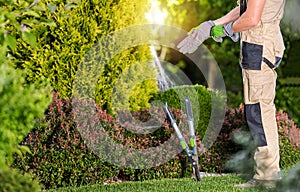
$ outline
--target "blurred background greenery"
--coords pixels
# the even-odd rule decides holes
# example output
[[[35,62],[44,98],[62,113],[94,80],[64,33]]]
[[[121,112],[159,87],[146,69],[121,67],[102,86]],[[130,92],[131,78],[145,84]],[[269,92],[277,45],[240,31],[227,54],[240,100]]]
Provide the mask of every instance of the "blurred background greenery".
[[[185,176],[187,166],[181,155],[163,166],[147,170],[119,169],[98,158],[88,150],[77,132],[71,108],[72,88],[77,69],[87,52],[101,39],[117,30],[130,26],[150,23],[145,16],[155,1],[144,0],[0,0],[0,119],[0,178],[0,187],[6,191],[35,190],[65,186],[76,186],[101,182],[112,177],[118,177],[130,180],[140,180],[167,177],[173,178]],[[292,130],[297,134],[299,130],[294,123],[300,124],[300,110],[298,106],[300,102],[300,61],[299,14],[299,0],[288,0],[285,17],[281,25],[286,48],[282,64],[277,70],[278,74],[277,96],[275,101],[277,109],[287,112],[289,117],[285,116],[280,119],[282,133],[283,160],[281,165],[290,166],[298,161],[299,153],[298,145],[300,138],[290,136],[285,130]],[[224,133],[211,151],[203,156],[203,170],[212,171],[224,171],[224,161],[233,151],[224,154],[222,147],[226,141],[229,146],[234,145],[229,136],[233,125],[239,128],[244,125],[241,109],[230,110],[238,107],[242,101],[242,82],[239,64],[239,44],[227,39],[221,44],[209,39],[204,43],[216,60],[224,77],[228,99],[228,121],[224,123]],[[156,0],[158,8],[166,14],[163,24],[174,26],[188,31],[202,22],[220,17],[236,6],[236,0]],[[112,110],[111,96],[119,76],[129,67],[141,60],[152,60],[148,45],[131,48],[122,52],[105,65],[104,73],[99,77],[96,89],[96,100],[103,119],[111,129],[115,127]],[[204,88],[207,83],[195,65],[183,55],[172,49],[161,50],[157,52],[163,55],[163,59],[177,66],[184,71],[194,84],[205,85],[198,87],[199,99],[210,92]],[[149,99],[159,92],[154,81],[148,81],[135,87],[129,98],[132,100],[131,111],[149,107]],[[143,142],[145,138],[124,131],[130,145],[139,146],[139,143],[134,143],[134,138],[139,138]],[[151,70],[145,70],[138,67],[131,74],[153,74]],[[31,175],[23,174],[20,170],[32,173],[44,186],[30,181]],[[160,97],[174,98],[170,92]],[[209,107],[209,98],[203,104]],[[150,113],[142,111],[141,117]],[[54,95],[51,105],[50,96]],[[158,138],[163,134],[159,131]],[[233,124],[230,120],[236,120]]]

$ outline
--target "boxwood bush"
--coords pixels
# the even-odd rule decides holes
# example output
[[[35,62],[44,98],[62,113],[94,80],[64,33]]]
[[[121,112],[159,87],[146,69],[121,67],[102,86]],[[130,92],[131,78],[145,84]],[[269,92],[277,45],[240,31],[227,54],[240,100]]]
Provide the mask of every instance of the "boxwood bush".
[[[220,111],[225,109],[226,99],[223,94],[217,91],[212,90],[208,89],[204,86],[200,85],[187,85],[185,86],[181,86],[175,87],[164,92],[161,92],[153,96],[152,100],[158,100],[162,102],[167,102],[169,106],[173,107],[177,109],[185,109],[183,101],[184,98],[187,97],[190,99],[192,107],[194,118],[194,122],[196,130],[202,139],[208,126],[210,120],[212,109],[212,99],[219,108],[220,106]]]

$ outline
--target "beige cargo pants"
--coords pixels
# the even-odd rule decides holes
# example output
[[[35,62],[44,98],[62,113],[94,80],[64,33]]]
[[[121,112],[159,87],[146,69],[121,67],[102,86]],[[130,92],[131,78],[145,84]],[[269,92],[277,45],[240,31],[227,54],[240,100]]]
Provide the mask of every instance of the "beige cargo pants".
[[[256,164],[255,170],[255,174],[254,178],[261,180],[274,180],[279,179],[279,174],[280,170],[279,165],[279,154],[278,133],[275,115],[276,111],[274,103],[276,79],[277,77],[276,71],[272,69],[264,63],[261,71],[254,70],[250,70],[242,69],[243,76],[244,90],[245,113],[247,122],[255,142],[258,147],[254,155],[254,159]]]
[[[278,130],[276,120],[276,109],[274,103],[277,74],[275,69],[279,64],[281,60],[280,53],[282,54],[284,47],[281,42],[277,43],[279,34],[277,25],[269,26],[274,32],[267,32],[266,25],[261,24],[250,31],[242,33],[241,56],[241,64],[242,70],[244,91],[245,113],[247,123],[251,133],[257,146],[254,156],[255,164],[255,172],[254,179],[263,180],[275,180],[280,179],[280,172],[279,161],[280,157],[279,153]],[[277,53],[276,50],[280,50]]]

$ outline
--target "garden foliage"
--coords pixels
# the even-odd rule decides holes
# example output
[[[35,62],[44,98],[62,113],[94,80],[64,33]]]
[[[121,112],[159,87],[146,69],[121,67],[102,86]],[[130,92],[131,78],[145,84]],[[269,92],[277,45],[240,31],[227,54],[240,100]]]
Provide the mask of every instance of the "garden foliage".
[[[11,54],[18,50],[17,41],[26,44],[32,48],[35,46],[36,35],[31,32],[27,25],[34,26],[36,21],[32,21],[32,16],[44,11],[37,8],[37,1],[25,1],[8,0],[0,2],[0,90],[0,175],[0,191],[37,191],[41,188],[38,183],[32,180],[31,174],[24,174],[19,171],[9,167],[13,160],[13,156],[17,155],[21,158],[26,152],[30,152],[28,147],[19,144],[35,125],[35,119],[42,117],[45,110],[49,105],[51,100],[50,87],[47,82],[41,78],[34,83],[28,85],[25,79],[24,71],[15,68]],[[41,21],[45,26],[49,21]]]
[[[0,128],[0,168],[11,162],[13,153],[21,153],[28,150],[26,147],[18,146],[18,143],[22,141],[23,137],[33,128],[35,122],[35,118],[42,117],[44,111],[50,103],[50,88],[44,80],[40,79],[33,84],[26,84],[25,75],[23,71],[15,69],[12,63],[12,58],[9,53],[16,51],[16,44],[17,38],[21,42],[33,47],[35,43],[34,41],[35,37],[33,33],[23,25],[27,22],[29,23],[33,21],[25,18],[31,15],[38,15],[36,4],[38,2],[20,1],[9,0],[0,3],[1,7],[0,18],[1,16],[0,41],[0,47],[1,51],[0,60],[0,115],[1,122]],[[13,4],[21,6],[17,8],[12,8]]]
[[[173,178],[183,176],[179,156],[175,159],[161,166],[147,169],[141,169],[119,168],[101,159],[88,148],[88,143],[82,137],[83,132],[78,132],[71,99],[59,99],[56,93],[53,98],[53,102],[47,111],[45,119],[40,120],[38,126],[26,137],[22,143],[30,148],[32,154],[28,154],[23,158],[16,158],[13,166],[27,172],[31,172],[39,178],[40,183],[42,183],[45,189],[72,186],[89,185],[97,183],[109,182],[115,178],[126,180],[141,180],[168,177]],[[173,132],[172,128],[165,122],[162,122],[162,127],[152,134],[139,134],[131,131],[121,126],[119,122],[105,111],[103,111],[99,105],[94,105],[97,109],[97,119],[88,119],[86,130],[88,131],[90,125],[95,125],[99,119],[106,132],[108,138],[127,147],[138,149],[143,149],[158,146],[169,138]],[[148,110],[135,112],[134,111],[133,116],[142,120],[147,120],[150,114]],[[109,146],[103,145],[100,150],[108,150],[111,157],[119,157]],[[99,135],[99,129],[93,129],[90,135],[91,140]],[[180,111],[175,110],[174,114],[177,119],[180,118]],[[89,104],[82,101],[81,106]],[[135,126],[133,122],[129,125]],[[171,150],[173,146],[169,146]],[[159,111],[154,112],[159,114]],[[124,155],[122,158],[126,159]]]
[[[16,70],[8,64],[0,64],[0,75],[1,79],[0,84],[0,117],[1,121],[0,130],[0,167],[11,162],[13,153],[17,153],[21,154],[28,148],[21,146],[18,147],[18,143],[22,141],[24,137],[28,134],[35,124],[35,119],[43,116],[44,111],[48,106],[51,100],[50,93],[50,87],[46,83],[38,84],[39,83],[28,85],[25,84],[24,74],[20,70]]]
[[[13,165],[27,172],[32,172],[47,189],[70,186],[76,186],[107,182],[112,182],[117,180],[138,181],[150,179],[187,177],[191,175],[191,169],[190,164],[184,154],[180,153],[173,159],[157,167],[141,169],[129,168],[121,168],[107,162],[93,153],[94,149],[89,148],[89,141],[94,141],[101,150],[111,151],[107,155],[112,158],[118,157],[122,161],[126,161],[126,157],[119,154],[115,154],[113,148],[109,145],[98,143],[96,142],[101,136],[98,129],[92,128],[92,125],[96,125],[100,119],[101,126],[105,129],[107,141],[113,141],[121,145],[135,149],[145,149],[158,146],[170,138],[175,137],[173,128],[169,124],[165,117],[160,123],[161,127],[153,132],[138,132],[138,126],[136,126],[135,121],[130,122],[125,125],[102,109],[100,105],[94,105],[97,114],[96,118],[87,119],[80,123],[77,122],[72,109],[72,101],[68,99],[61,99],[55,94],[51,105],[47,111],[45,119],[40,119],[39,126],[28,135],[22,143],[30,148],[32,153],[27,155],[22,159],[17,157]],[[199,154],[199,162],[201,171],[216,172],[232,172],[233,170],[226,166],[226,162],[235,154],[240,151],[248,144],[248,140],[244,140],[237,143],[233,135],[239,133],[246,133],[247,129],[245,125],[243,107],[235,109],[227,109],[223,127],[216,141],[209,151]],[[286,113],[279,111],[277,115],[280,136],[281,158],[281,167],[286,168],[291,166],[300,161],[299,150],[298,146],[299,142],[299,130],[288,117]],[[145,122],[155,113],[160,119],[165,116],[164,112],[160,109],[154,106],[152,108],[130,113],[132,116],[140,121]],[[186,118],[181,109],[172,108],[172,112],[179,123],[179,127],[183,130],[184,136],[188,138],[188,130],[185,122]],[[170,146],[169,151],[173,150],[180,143],[175,141],[174,145]],[[199,134],[197,134],[198,147],[202,144]],[[250,156],[245,156],[248,164]],[[82,101],[81,106],[89,104]],[[250,164],[248,171],[253,168]],[[91,139],[86,141],[87,136]],[[172,104],[176,106],[176,101]],[[81,131],[86,129],[86,133]],[[155,158],[159,160],[161,156]],[[80,127],[81,132],[77,131]]]
[[[27,192],[36,192],[41,190],[41,187],[37,180],[32,180],[32,176],[30,174],[26,173],[22,173],[18,170],[17,169],[13,169],[6,167],[7,168],[0,169],[0,187],[1,191],[6,192],[14,192],[18,191]]]
[[[276,108],[279,109],[283,110],[288,112],[289,116],[294,120],[297,125],[299,125],[300,123],[300,118],[299,120],[300,114],[300,110],[298,106],[300,95],[300,87],[290,86],[283,86],[277,88],[276,101],[275,99]]]
[[[117,86],[121,87],[116,100],[129,100],[129,107],[133,116],[142,121],[148,121],[153,111],[163,118],[164,114],[156,108],[167,101],[178,121],[184,120],[182,98],[186,95],[192,100],[199,147],[210,117],[212,95],[219,99],[222,95],[198,85],[194,87],[180,87],[158,94],[150,63],[144,62],[140,65],[135,64],[141,61],[147,61],[150,57],[148,45],[128,48],[111,59],[109,55],[109,48],[95,52],[95,57],[86,54],[103,38],[112,35],[114,31],[128,26],[145,23],[144,18],[148,1],[112,0],[30,1],[12,1],[4,7],[1,1],[1,17],[11,21],[0,30],[1,59],[8,57],[17,68],[23,69],[26,74],[26,82],[21,72],[5,65],[1,65],[0,77],[5,80],[0,81],[1,106],[0,110],[1,126],[0,132],[1,166],[11,161],[12,153],[31,150],[24,158],[16,156],[13,166],[27,172],[32,172],[47,189],[70,186],[76,186],[107,182],[115,179],[134,180],[156,179],[166,177],[172,178],[189,176],[191,172],[188,161],[183,154],[179,154],[172,160],[160,166],[147,169],[120,168],[105,161],[93,153],[77,128],[95,123],[99,120],[110,138],[120,144],[137,149],[142,149],[158,146],[172,136],[173,130],[164,118],[161,123],[161,127],[152,133],[148,134],[130,131],[120,125],[120,121],[111,114],[128,113],[127,108],[122,108],[122,104],[112,106],[112,94]],[[227,110],[223,127],[217,140],[209,151],[198,156],[202,171],[221,172],[231,171],[226,166],[227,160],[238,151],[243,149],[244,143],[236,144],[233,135],[246,130],[243,110],[242,108]],[[94,91],[97,104],[93,103],[97,113],[97,119],[87,119],[80,124],[76,120],[72,106],[72,89],[77,70],[81,63],[93,66],[89,72],[97,74],[97,69],[101,69]],[[221,44],[206,42],[221,67],[228,89],[237,96],[229,101],[239,101],[241,82],[238,60],[238,47],[228,40]],[[281,168],[290,167],[299,161],[299,129],[282,110],[277,113],[280,137],[281,157]],[[225,1],[216,1],[210,2],[206,0],[192,1],[188,1],[190,7],[203,7],[198,10],[210,10],[200,14],[201,19],[196,19],[192,22],[201,21],[205,18],[213,18],[228,10],[232,4]],[[48,79],[56,92],[52,103],[46,112],[44,118],[40,118],[33,130],[24,138],[35,123],[35,118],[40,116],[48,104],[47,86],[39,85],[44,76]],[[96,138],[100,135],[97,129],[89,129],[85,136]],[[104,66],[95,66],[96,58],[103,58]],[[188,15],[185,11],[177,21],[184,22]],[[126,81],[119,80],[121,74],[128,73]],[[283,107],[297,106],[292,102],[288,104],[278,104]],[[135,131],[136,125],[132,122],[126,125]],[[22,143],[25,147],[16,148],[18,142],[23,139]],[[81,106],[88,105],[88,100],[82,99]],[[194,25],[189,21],[184,28],[188,29]],[[83,92],[86,85],[83,80],[80,84]],[[290,99],[289,95],[279,94],[279,97]],[[147,81],[137,82],[142,77],[148,77]],[[100,149],[107,150],[109,146],[99,145]],[[171,7],[172,13],[176,15],[176,7]],[[185,124],[180,124],[181,128],[186,128]],[[12,14],[8,11],[16,11],[17,14]],[[193,9],[193,13],[197,14],[197,10]],[[132,90],[128,90],[128,85]]]
[[[153,70],[149,62],[145,62],[151,59],[150,52],[148,45],[143,46],[131,47],[115,55],[111,55],[113,50],[114,38],[107,42],[102,42],[103,49],[99,50],[93,50],[102,39],[113,36],[113,32],[120,29],[134,25],[145,23],[145,15],[148,3],[147,0],[142,1],[138,0],[133,1],[125,0],[116,1],[112,0],[84,0],[62,1],[50,0],[45,4],[40,5],[40,9],[45,9],[49,7],[50,11],[43,13],[42,16],[53,21],[50,26],[39,22],[30,28],[32,32],[38,34],[36,43],[34,48],[31,47],[21,42],[17,42],[18,50],[12,54],[18,67],[25,69],[28,82],[34,82],[44,75],[49,80],[54,90],[60,93],[60,97],[65,98],[70,98],[72,94],[73,84],[75,77],[84,79],[87,74],[76,74],[80,64],[92,66],[87,73],[96,74],[95,81],[96,86],[93,95],[98,103],[108,110],[112,111],[111,98],[115,85],[121,73],[134,64],[139,67],[132,67],[131,79],[137,81],[138,75],[143,76],[152,76],[153,80],[138,82],[131,92],[124,90],[132,99],[130,106],[131,110],[137,110],[144,107],[149,107],[147,103],[151,94],[157,92],[154,69]],[[39,15],[32,15],[31,17],[38,21]],[[86,89],[83,81],[81,82],[82,90]],[[92,49],[94,56],[87,55]],[[139,62],[144,62],[141,66],[138,65]]]

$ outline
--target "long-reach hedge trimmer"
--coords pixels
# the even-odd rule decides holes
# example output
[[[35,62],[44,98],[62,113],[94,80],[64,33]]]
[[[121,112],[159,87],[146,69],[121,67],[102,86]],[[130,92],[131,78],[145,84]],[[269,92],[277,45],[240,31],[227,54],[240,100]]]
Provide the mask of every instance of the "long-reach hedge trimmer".
[[[195,132],[193,120],[193,114],[192,109],[189,98],[185,98],[184,100],[186,108],[186,113],[188,121],[189,132],[190,134],[189,139],[192,150],[190,150],[189,146],[186,142],[181,132],[176,123],[176,121],[173,116],[173,115],[169,109],[168,105],[166,102],[163,106],[164,110],[167,115],[169,119],[170,123],[175,130],[177,136],[184,151],[186,152],[188,159],[192,165],[193,171],[193,173],[195,176],[196,181],[200,181],[200,175],[199,171],[198,162],[197,149]]]

